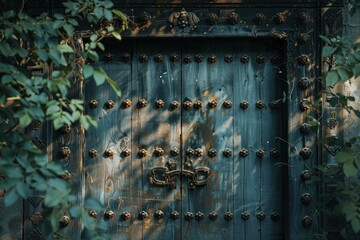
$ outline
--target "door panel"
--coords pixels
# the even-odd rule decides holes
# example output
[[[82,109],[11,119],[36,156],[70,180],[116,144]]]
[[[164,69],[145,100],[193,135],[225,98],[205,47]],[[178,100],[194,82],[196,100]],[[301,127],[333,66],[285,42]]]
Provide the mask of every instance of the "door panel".
[[[284,86],[278,76],[281,62],[270,62],[272,56],[282,57],[281,46],[275,40],[230,38],[216,39],[171,40],[165,39],[116,41],[110,41],[107,50],[113,53],[112,59],[100,64],[121,87],[123,94],[119,100],[107,86],[93,87],[90,82],[86,84],[86,101],[97,100],[100,106],[94,108],[89,107],[85,110],[99,121],[99,128],[89,130],[86,134],[86,152],[96,148],[99,154],[93,158],[87,154],[85,160],[86,182],[86,196],[98,198],[108,209],[114,211],[116,217],[107,221],[110,226],[109,236],[113,239],[280,239],[284,237],[283,221],[285,213],[283,209],[283,170],[275,164],[286,162],[279,139],[283,138],[282,113],[286,110],[280,105],[276,108],[271,108],[271,102],[280,99]],[[130,219],[122,219],[122,212],[132,213]],[[116,105],[109,109],[105,103],[111,99]],[[132,57],[126,62],[122,57],[126,51]],[[179,219],[171,218],[174,210],[179,213]],[[273,212],[279,213],[279,219],[270,218]],[[179,108],[170,107],[175,100],[179,102]],[[244,100],[248,103],[248,108],[239,106]],[[257,218],[259,213],[264,213],[264,221]],[[131,107],[122,103],[127,100],[131,100]],[[109,148],[114,152],[112,156],[106,155]],[[131,154],[127,157],[125,149],[131,150]],[[191,220],[186,217],[187,213],[193,214]],[[247,212],[250,216],[248,220],[243,220]],[[260,149],[264,150],[264,157],[260,156]],[[256,60],[261,55],[264,61]],[[174,149],[178,149],[179,154],[174,154]],[[210,169],[210,174],[201,172]]]

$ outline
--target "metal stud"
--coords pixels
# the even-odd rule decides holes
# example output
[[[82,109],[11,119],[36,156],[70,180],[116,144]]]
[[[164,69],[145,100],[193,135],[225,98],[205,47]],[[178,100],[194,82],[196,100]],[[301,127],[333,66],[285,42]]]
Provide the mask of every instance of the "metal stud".
[[[95,109],[98,105],[98,104],[97,100],[94,99],[89,102],[89,107],[93,109]]]
[[[124,108],[129,108],[130,107],[132,103],[130,99],[125,99],[124,101],[123,99],[122,106]]]
[[[186,55],[184,58],[184,62],[187,63],[187,64],[192,62],[192,56],[190,55]]]
[[[311,131],[311,125],[307,124],[308,123],[303,123],[300,127],[300,132],[305,135],[309,134]]]
[[[203,61],[203,56],[201,54],[197,54],[195,57],[195,61],[198,62],[198,63]]]
[[[177,101],[172,101],[170,105],[171,108],[174,109],[178,108],[180,105],[181,104]]]
[[[307,147],[303,147],[305,148],[302,148],[299,154],[300,154],[300,155],[303,159],[304,160],[309,159],[312,153],[311,149]]]
[[[193,161],[188,159],[187,159],[185,163],[184,162],[184,166],[186,169],[190,169],[193,165]],[[191,187],[192,182],[189,183],[190,187]]]
[[[124,62],[128,62],[131,58],[131,55],[129,53],[125,53],[121,56],[121,60]]]
[[[115,102],[113,100],[109,100],[105,103],[105,107],[108,109],[110,109],[114,107],[115,106]]]
[[[310,180],[312,175],[311,171],[307,170],[304,170],[300,175],[300,176],[302,180],[302,181],[306,182],[304,181]]]
[[[301,24],[306,24],[310,22],[311,22],[312,18],[310,16],[307,12],[301,12],[298,17],[298,22]]]
[[[242,212],[241,217],[242,219],[246,221],[247,220],[250,218],[250,213],[245,211],[246,212]]]
[[[71,152],[70,148],[66,146],[62,146],[59,151],[59,154],[61,158],[66,158],[70,156]]]
[[[302,77],[299,81],[299,82],[298,86],[302,89],[305,90],[310,86],[310,82],[308,78],[306,77]]]
[[[303,228],[307,229],[308,228],[312,225],[312,221],[313,222],[311,217],[309,216],[304,216],[304,217],[301,222],[301,223],[303,227]]]
[[[260,64],[261,64],[265,62],[265,57],[261,55],[260,55],[256,57],[256,62]]]
[[[216,156],[217,154],[217,153],[216,149],[212,148],[208,151],[208,156],[212,158]]]
[[[203,107],[203,103],[200,101],[198,100],[194,102],[194,108],[199,109],[201,109]]]
[[[189,147],[186,151],[186,155],[189,157],[190,157],[194,156],[195,152],[194,149],[190,148]]]
[[[280,214],[277,212],[272,212],[271,215],[271,219],[274,221],[278,221],[280,218]]]
[[[230,100],[226,100],[225,102],[224,100],[223,106],[226,108],[231,108],[233,104],[232,103]]]
[[[163,219],[164,217],[164,212],[161,210],[157,210],[155,213],[155,217],[158,219]]]
[[[156,147],[154,153],[157,157],[165,155],[164,154],[164,150],[162,148]]]
[[[195,215],[195,219],[198,221],[202,221],[204,218],[204,214],[201,212],[197,212]]]
[[[271,100],[270,106],[272,109],[276,109],[280,107],[281,100],[273,100],[272,102]]]
[[[172,156],[178,156],[180,152],[178,148],[174,147],[173,147],[170,152]]]
[[[187,221],[191,221],[193,217],[193,213],[192,212],[188,212],[185,214],[185,218]]]
[[[127,148],[126,148],[122,151],[122,155],[125,157],[127,157],[131,155],[131,149]]]
[[[148,61],[148,56],[145,54],[141,54],[139,57],[139,61],[142,63],[144,63]]]
[[[178,219],[180,215],[179,214],[177,211],[172,211],[170,215],[170,217],[174,220]]]
[[[302,204],[307,206],[308,205],[311,203],[312,199],[311,194],[307,193],[304,193],[300,198]]]
[[[279,63],[279,57],[277,56],[271,56],[270,58],[270,62],[275,65]]]
[[[204,150],[200,148],[197,148],[195,151],[195,155],[198,157],[202,157],[204,154]]]
[[[130,219],[131,217],[131,216],[130,212],[125,211],[125,213],[124,211],[121,215],[121,219],[125,221]]]
[[[239,153],[241,157],[247,157],[249,153],[249,152],[246,148],[242,148],[244,149],[241,149]]]
[[[110,53],[106,53],[104,56],[104,60],[107,62],[108,62],[112,61],[113,57],[114,56]]]
[[[208,21],[210,25],[214,25],[218,22],[218,18],[217,14],[213,13],[209,13],[207,17],[207,21]]]
[[[138,153],[138,154],[141,158],[147,156],[147,150],[145,149],[140,149]]]
[[[285,14],[283,13],[277,13],[273,18],[274,23],[277,24],[282,24],[286,22],[287,18]]]
[[[265,213],[261,212],[258,212],[256,216],[258,217],[256,218],[260,221],[263,221],[264,220],[266,216]]]
[[[211,100],[208,104],[210,108],[216,108],[217,106],[217,101],[215,100]]]
[[[224,57],[224,61],[227,63],[229,63],[233,61],[233,56],[230,54],[226,54]]]
[[[177,167],[177,163],[176,162],[171,160],[172,159],[169,159],[166,164],[168,165],[169,170],[175,170]]]
[[[299,35],[297,39],[298,43],[303,44],[305,44],[309,41],[310,37],[307,33],[303,33]]]
[[[148,103],[146,99],[140,99],[138,103],[138,107],[141,108],[142,108],[146,107]]]
[[[175,53],[173,53],[172,55],[171,53],[170,60],[170,61],[175,62],[177,62],[179,59],[179,55]]]
[[[107,148],[109,149],[106,149],[105,154],[107,157],[111,157],[114,156],[114,152],[111,148]]]
[[[233,214],[232,213],[228,211],[228,213],[227,211],[224,215],[224,219],[228,221],[231,221],[233,218]]]
[[[67,227],[71,222],[70,217],[66,215],[65,215],[60,219],[59,224],[61,228],[63,228]]]
[[[214,211],[212,211],[211,213],[210,211],[209,218],[212,220],[216,220],[218,217],[218,213]]]
[[[212,54],[212,56],[211,54],[208,58],[208,61],[211,63],[215,63],[217,61],[217,57],[216,56]]]
[[[306,65],[310,63],[310,58],[309,56],[305,54],[301,54],[298,58],[298,60],[299,64],[304,65]]]
[[[186,100],[183,104],[183,108],[186,110],[188,110],[192,108],[193,104],[190,100]]]
[[[265,105],[264,101],[260,100],[259,99],[256,103],[256,107],[259,109],[263,109],[265,106]]]
[[[223,155],[226,157],[229,157],[233,154],[232,153],[231,149],[227,148],[223,151]]]
[[[163,100],[160,99],[155,102],[155,106],[158,108],[162,108],[166,105],[165,104]]]
[[[67,182],[70,182],[72,178],[72,176],[70,172],[66,170],[65,170],[64,174],[61,175],[61,178]]]
[[[308,99],[304,99],[299,102],[299,107],[301,111],[306,111],[310,109],[311,105],[310,101]]]
[[[265,150],[264,149],[260,149],[256,151],[256,156],[260,158],[263,158],[265,155]]]
[[[264,14],[262,13],[257,13],[253,19],[254,23],[258,25],[261,25],[265,23],[266,18]]]
[[[41,214],[41,213],[36,211],[35,213],[34,211],[30,217],[30,221],[31,221],[33,225],[37,226],[42,222],[43,218]]]
[[[337,127],[338,121],[337,122],[336,118],[330,117],[332,118],[328,118],[326,121],[326,124],[328,128],[332,130],[333,129],[335,129],[336,125]]]
[[[142,12],[138,17],[139,23],[144,24],[146,24],[150,22],[152,18],[151,14],[150,14],[147,12]]]
[[[104,213],[104,218],[107,220],[113,219],[115,215],[115,213],[113,211],[109,210]]]
[[[139,216],[140,220],[144,220],[148,218],[148,213],[145,211],[141,211],[139,214]]]
[[[98,151],[95,149],[91,149],[89,152],[89,156],[92,158],[96,157],[98,155]]]
[[[63,127],[60,128],[60,129],[61,134],[65,134],[63,135],[70,133],[71,129],[71,125],[65,124],[64,123]]]
[[[242,63],[244,63],[245,64],[249,62],[249,57],[247,55],[243,55],[240,59]]]
[[[92,211],[88,211],[90,212],[88,213],[90,217],[95,218],[97,218],[98,215],[96,211],[94,210],[90,210]]]
[[[233,25],[234,25],[240,22],[240,18],[238,14],[234,12],[231,12],[228,17],[228,22]]]
[[[280,157],[279,156],[280,154],[279,150],[278,150],[274,148],[274,150],[273,148],[270,152],[270,156],[274,158]]]
[[[156,54],[154,58],[155,61],[158,62],[163,62],[163,55],[161,54]]]
[[[246,109],[249,107],[249,103],[245,100],[244,100],[240,103],[240,107],[245,110]]]

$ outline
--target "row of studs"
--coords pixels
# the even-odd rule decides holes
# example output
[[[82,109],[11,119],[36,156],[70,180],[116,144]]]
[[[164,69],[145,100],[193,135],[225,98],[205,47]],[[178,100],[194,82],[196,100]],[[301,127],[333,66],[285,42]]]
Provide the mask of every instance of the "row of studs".
[[[303,54],[298,57],[298,63],[302,65],[306,65],[310,63],[310,58],[307,54]],[[140,63],[146,63],[149,59],[148,55],[144,54],[140,54],[138,59]],[[211,54],[207,59],[209,63],[217,63],[217,55]],[[163,62],[164,58],[163,54],[156,54],[153,59],[157,62]],[[199,63],[204,61],[204,57],[200,54],[196,54],[194,58],[195,62]],[[233,56],[230,54],[226,54],[224,57],[224,61],[227,63],[233,62]],[[183,59],[184,63],[190,63],[194,60],[192,55],[186,55]],[[259,64],[265,63],[265,57],[259,54],[256,58],[256,62]],[[131,59],[131,54],[126,53],[121,56],[122,61],[127,62]],[[240,59],[241,62],[245,64],[249,63],[250,57],[244,54]],[[180,58],[178,54],[173,53],[169,58],[173,62],[177,62]],[[113,56],[110,52],[104,55],[104,60],[108,62],[113,60]],[[279,64],[279,57],[275,56],[270,57],[270,62],[273,64]]]
[[[198,100],[194,102],[187,100],[182,103],[183,109],[188,110],[194,107],[196,109],[200,109],[204,107],[204,103]],[[300,101],[298,105],[301,111],[305,111],[309,110],[311,106],[311,102],[305,98]],[[140,99],[137,103],[137,108],[143,108],[148,106],[148,101],[145,99]],[[275,109],[280,107],[281,100],[274,100],[269,103],[271,108]],[[128,108],[132,105],[132,101],[130,99],[126,99],[120,104],[124,108]],[[108,109],[115,108],[115,102],[112,100],[107,100],[104,105]],[[263,109],[267,104],[262,100],[258,100],[254,105],[259,109]],[[218,103],[215,99],[208,102],[207,106],[212,109],[218,107]],[[89,107],[93,109],[97,108],[99,104],[96,99],[92,99],[89,103]],[[155,105],[158,109],[165,107],[165,102],[160,99],[155,101]],[[170,108],[174,110],[180,107],[180,103],[175,100],[170,103]],[[223,102],[222,106],[227,109],[231,108],[233,105],[232,101],[228,100]],[[243,109],[247,109],[250,105],[248,101],[244,100],[238,105]]]
[[[200,109],[204,107],[204,103],[198,100],[194,102],[187,100],[182,103],[182,107],[186,110],[188,110],[194,107],[196,109]],[[137,103],[137,108],[143,108],[148,106],[148,101],[145,99],[140,99]],[[121,107],[126,108],[131,107],[132,103],[131,99],[126,99],[121,103]],[[89,103],[89,107],[93,109],[97,108],[100,105],[96,99],[92,99]],[[160,99],[155,101],[155,107],[159,109],[165,107],[165,102]],[[104,105],[108,109],[115,108],[115,102],[112,100],[107,100]],[[263,109],[267,104],[262,100],[258,100],[254,105],[259,109]],[[277,108],[280,106],[281,100],[274,100],[269,103],[271,108]],[[223,107],[228,109],[232,107],[233,105],[232,101],[226,99],[222,104]],[[210,108],[215,108],[219,105],[217,100],[210,100],[207,105]],[[175,100],[170,103],[170,109],[175,109],[179,108],[181,104]],[[244,100],[238,105],[243,109],[247,109],[250,105],[248,101]],[[305,105],[305,102],[301,102],[301,106]],[[310,103],[306,100],[308,105]]]
[[[198,221],[202,221],[205,217],[204,213],[200,212],[195,213],[191,212],[184,213],[184,220],[190,221],[194,219]],[[306,215],[301,221],[303,228],[309,228],[312,224],[312,218]],[[104,219],[106,220],[115,219],[115,212],[109,210],[104,213]],[[138,215],[138,220],[145,220],[150,218],[149,214],[145,211],[141,211]],[[121,214],[121,221],[131,220],[131,212],[126,211]],[[165,218],[165,214],[162,210],[158,210],[154,213],[154,217],[159,220]],[[226,212],[223,216],[226,221],[230,221],[234,218],[234,214],[230,212]],[[260,221],[264,221],[267,215],[263,212],[256,213],[256,218]],[[276,221],[280,220],[280,214],[277,212],[271,212],[271,220]],[[210,220],[214,220],[218,219],[218,213],[215,211],[210,212],[208,216]],[[250,213],[245,211],[241,213],[241,217],[245,222],[251,217]],[[180,218],[180,214],[176,211],[172,211],[170,214],[171,219],[175,220]],[[91,210],[93,211],[89,211],[89,215],[94,218],[98,217],[97,211]]]

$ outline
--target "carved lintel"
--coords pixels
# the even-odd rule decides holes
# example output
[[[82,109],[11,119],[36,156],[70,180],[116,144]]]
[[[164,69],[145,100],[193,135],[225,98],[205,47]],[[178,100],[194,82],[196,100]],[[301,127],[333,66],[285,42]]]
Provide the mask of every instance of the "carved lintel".
[[[187,12],[184,8],[179,12],[173,12],[170,16],[168,20],[171,26],[173,27],[177,26],[184,29],[184,28],[189,27],[193,30],[194,29],[197,27],[197,23],[201,20],[196,16],[196,14],[192,12]]]

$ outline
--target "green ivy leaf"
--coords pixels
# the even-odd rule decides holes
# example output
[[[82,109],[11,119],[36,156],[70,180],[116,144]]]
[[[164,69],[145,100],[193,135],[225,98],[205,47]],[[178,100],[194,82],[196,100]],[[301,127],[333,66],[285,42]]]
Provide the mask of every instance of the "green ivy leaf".
[[[103,16],[103,12],[102,8],[98,7],[97,6],[94,10],[94,15],[95,13],[96,18],[100,20]]]
[[[73,53],[74,51],[69,45],[63,44],[59,44],[57,47],[58,50],[63,53]]]
[[[84,206],[85,208],[97,211],[100,211],[103,207],[101,203],[97,200],[93,199],[86,199],[84,202]]]
[[[104,72],[105,71],[98,70],[94,70],[93,75],[95,81],[97,86],[98,86],[104,83],[107,76],[106,75]]]
[[[352,76],[352,72],[347,70],[348,69],[342,68],[338,68],[337,71],[339,75],[341,80],[345,81],[350,79]]]
[[[19,198],[19,196],[15,189],[12,189],[6,193],[4,199],[4,203],[5,207],[8,207],[14,204]]]
[[[116,39],[121,40],[122,39],[120,33],[119,33],[115,31],[111,32],[111,33]]]
[[[338,71],[331,71],[327,72],[325,79],[326,81],[326,87],[332,86],[336,84],[341,80],[337,72]]]
[[[325,42],[329,44],[331,44],[331,40],[328,38],[322,35],[318,36]]]
[[[88,78],[93,75],[94,70],[92,66],[90,65],[84,65],[83,68],[83,72],[85,80],[87,78]]]
[[[350,161],[343,164],[343,169],[344,173],[347,177],[356,176],[358,172],[358,170],[356,166],[355,166],[353,161]]]
[[[118,97],[121,97],[121,91],[119,86],[114,80],[109,77],[106,78],[106,79],[108,83],[112,88],[115,92]]]
[[[329,56],[333,54],[337,49],[337,47],[334,47],[326,45],[327,46],[324,46],[322,50],[322,54],[325,56]]]
[[[68,210],[71,217],[76,218],[78,218],[80,215],[82,211],[82,209],[77,205],[72,206],[69,210]]]

